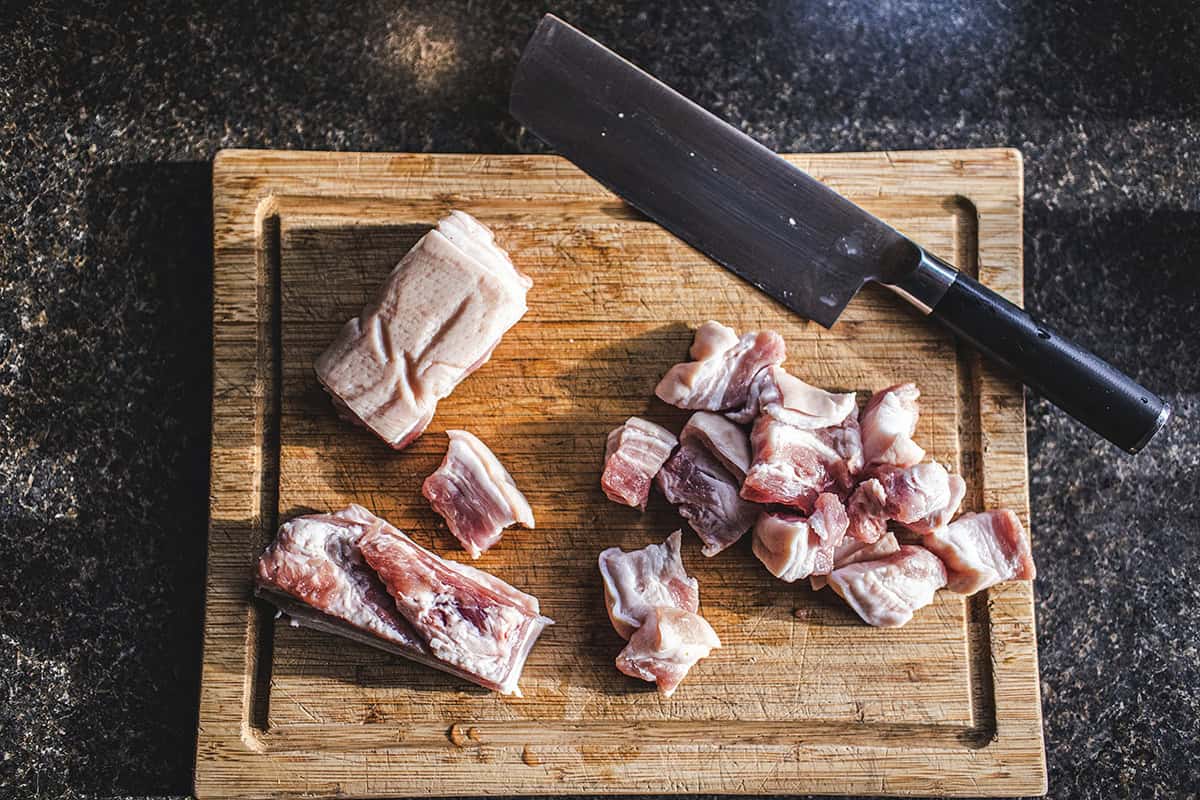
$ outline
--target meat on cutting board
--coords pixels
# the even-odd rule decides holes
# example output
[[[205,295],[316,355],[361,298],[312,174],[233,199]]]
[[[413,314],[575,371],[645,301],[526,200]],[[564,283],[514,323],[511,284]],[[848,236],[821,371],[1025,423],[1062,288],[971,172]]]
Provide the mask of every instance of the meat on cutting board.
[[[939,558],[925,548],[912,545],[902,545],[897,552],[879,559],[853,563],[834,569],[829,577],[829,584],[866,623],[879,627],[896,627],[908,623],[915,611],[931,603],[937,590],[946,585],[947,577],[946,570]]]
[[[444,560],[418,546],[391,525],[360,506],[352,505],[335,513],[301,516],[282,524],[275,540],[257,560],[255,575],[256,593],[272,602],[298,624],[339,635],[394,653],[506,694],[518,694],[517,684],[528,652],[549,619],[540,615],[536,599],[479,570]],[[404,604],[397,604],[397,590],[408,592]]]
[[[849,498],[850,536],[868,542],[874,541],[885,531],[887,520],[894,520],[921,534],[928,533],[949,523],[960,506],[965,495],[966,485],[961,476],[948,473],[946,469],[936,462],[925,462],[914,466],[904,468],[882,467],[876,470],[873,477],[860,484]]]
[[[894,533],[887,531],[874,542],[865,542],[849,536],[844,537],[839,545],[835,548],[833,558],[833,569],[862,561],[876,560],[897,552],[900,546]],[[810,578],[810,585],[815,592],[823,589],[828,583],[827,575],[814,574]]]
[[[785,360],[786,350],[782,337],[773,331],[751,332],[739,337],[734,330],[714,321],[707,321],[698,328],[690,352],[692,361],[678,364],[670,368],[656,387],[655,394],[666,403],[685,409],[717,411],[740,408],[746,403],[751,384],[759,371],[765,367],[780,364]]]
[[[775,503],[795,507],[806,513],[810,511],[818,495],[829,490],[846,496],[853,487],[855,478],[861,468],[861,445],[857,420],[854,414],[829,427],[812,429],[798,427],[782,421],[768,413],[762,413],[757,419],[751,433],[753,460],[742,486],[741,494],[745,499],[761,503]]]
[[[761,513],[755,525],[753,537],[753,551],[770,573],[788,583],[814,575],[826,575],[833,569],[836,552],[843,539],[848,523],[845,510],[837,495],[826,493],[817,497],[813,514],[806,518],[792,512],[766,511]]]
[[[1027,536],[1016,514],[1008,510],[994,510],[981,513],[965,514],[944,528],[938,528],[922,538],[922,544],[941,558],[947,569],[949,590],[963,594],[972,594],[1006,580],[1033,580],[1036,573]]]
[[[867,469],[883,465],[906,467],[920,463],[925,458],[925,451],[912,440],[919,416],[918,401],[921,393],[913,383],[894,385],[875,393],[861,413],[860,420],[865,465]]]
[[[656,683],[658,691],[663,697],[670,697],[693,666],[721,645],[719,638],[709,623],[697,613],[673,607],[654,608],[632,635],[616,660],[616,666],[625,675]]]
[[[422,433],[434,415],[438,401],[449,395],[462,380],[485,363],[505,332],[524,315],[531,279],[514,267],[506,252],[496,244],[490,230],[462,211],[453,211],[417,242],[394,269],[358,316],[348,321],[314,365],[317,377],[332,397],[341,414],[368,427],[395,449],[403,448]]]
[[[645,510],[653,480],[679,442],[674,434],[658,424],[636,417],[630,417],[624,424],[609,433],[606,444],[605,463],[600,484],[607,497],[615,502]]]
[[[607,611],[614,628],[621,637],[628,640],[655,607],[672,607],[695,613],[699,608],[699,583],[685,572],[681,557],[681,532],[676,530],[661,544],[652,544],[638,550],[626,552],[614,547],[604,550],[599,557],[599,567],[602,577]]]
[[[832,393],[806,383],[780,366],[771,366],[758,373],[742,407],[726,413],[728,418],[741,424],[751,423],[758,415],[768,415],[775,419],[803,429],[819,429],[835,426],[857,411],[855,393]]]
[[[680,440],[692,442],[706,449],[719,460],[729,473],[740,481],[746,476],[751,460],[751,450],[749,437],[746,431],[720,414],[706,411],[698,411],[690,417],[680,434]]]
[[[507,695],[520,695],[518,681],[531,648],[551,619],[541,615],[538,600],[485,572],[466,565],[441,559],[383,521],[365,532],[360,541],[361,554],[386,587],[398,610],[419,634],[437,659],[472,676],[479,684]]]
[[[509,473],[490,449],[473,434],[462,430],[448,430],[449,446],[440,467],[424,480],[421,492],[445,520],[450,530],[472,557],[476,558],[499,541],[507,527],[516,523],[531,529],[536,526],[532,509]]]
[[[752,526],[761,507],[739,496],[739,482],[707,449],[689,441],[681,444],[659,472],[655,480],[667,500],[676,506],[680,514],[703,541],[702,554],[711,557],[733,544]]]

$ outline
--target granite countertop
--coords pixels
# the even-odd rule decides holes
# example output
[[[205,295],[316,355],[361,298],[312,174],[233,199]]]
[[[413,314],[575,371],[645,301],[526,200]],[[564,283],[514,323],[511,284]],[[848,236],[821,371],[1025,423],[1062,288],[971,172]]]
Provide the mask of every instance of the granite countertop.
[[[177,795],[189,792],[195,719],[206,511],[210,377],[211,158],[224,147],[506,152],[541,149],[504,111],[511,68],[544,3],[467,1],[282,4],[244,0],[185,15],[166,2],[40,4],[0,12],[0,421],[0,791],[4,796]],[[1027,305],[1170,400],[1176,419],[1142,456],[1126,458],[1032,395],[1028,401],[1038,626],[1050,788],[1053,797],[1182,797],[1200,794],[1200,591],[1200,432],[1200,10],[1193,4],[894,1],[616,3],[559,2],[555,10],[778,150],[810,152],[1010,145],[1024,151]]]

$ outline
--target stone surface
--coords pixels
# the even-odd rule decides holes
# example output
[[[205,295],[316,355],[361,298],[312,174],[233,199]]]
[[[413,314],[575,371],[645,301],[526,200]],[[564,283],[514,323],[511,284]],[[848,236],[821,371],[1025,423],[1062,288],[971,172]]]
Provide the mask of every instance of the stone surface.
[[[516,152],[542,149],[505,112],[508,75],[544,4],[531,2],[277,3],[243,0],[185,14],[169,3],[6,4],[0,10],[0,470],[0,794],[6,796],[175,795],[189,792],[196,699],[206,500],[209,396],[210,159],[222,147]],[[1051,794],[1055,797],[1189,797],[1200,792],[1199,572],[1200,414],[1200,12],[1193,3],[875,2],[868,0],[621,3],[555,3],[557,11],[776,149],[796,152],[1015,145],[1026,155],[1027,305],[1172,400],[1177,417],[1166,433],[1138,459],[1119,455],[1037,398],[1029,404],[1039,629]]]

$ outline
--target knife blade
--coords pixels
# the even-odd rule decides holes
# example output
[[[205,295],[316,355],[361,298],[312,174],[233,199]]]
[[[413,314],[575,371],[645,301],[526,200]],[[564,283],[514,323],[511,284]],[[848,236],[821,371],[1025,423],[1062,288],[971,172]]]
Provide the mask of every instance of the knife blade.
[[[749,137],[553,15],[547,14],[536,28],[517,67],[510,96],[510,111],[518,121],[594,178],[669,231],[802,316],[829,328],[866,281],[879,282],[946,326],[1095,431],[1129,452],[1138,452],[1170,419],[1170,405],[1108,364],[1040,324],[1023,311]]]

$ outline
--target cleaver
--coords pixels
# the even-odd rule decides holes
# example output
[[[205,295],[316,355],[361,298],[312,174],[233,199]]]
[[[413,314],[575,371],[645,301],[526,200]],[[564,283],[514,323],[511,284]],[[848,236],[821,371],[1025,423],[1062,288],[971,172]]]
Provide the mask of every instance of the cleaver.
[[[1110,365],[1034,319],[1030,315],[645,72],[549,13],[540,21],[519,62],[511,90],[510,111],[525,127],[648,217],[795,312],[828,328],[867,280],[878,282],[945,326],[1101,436],[1132,454],[1142,449],[1170,418],[1170,405]]]

